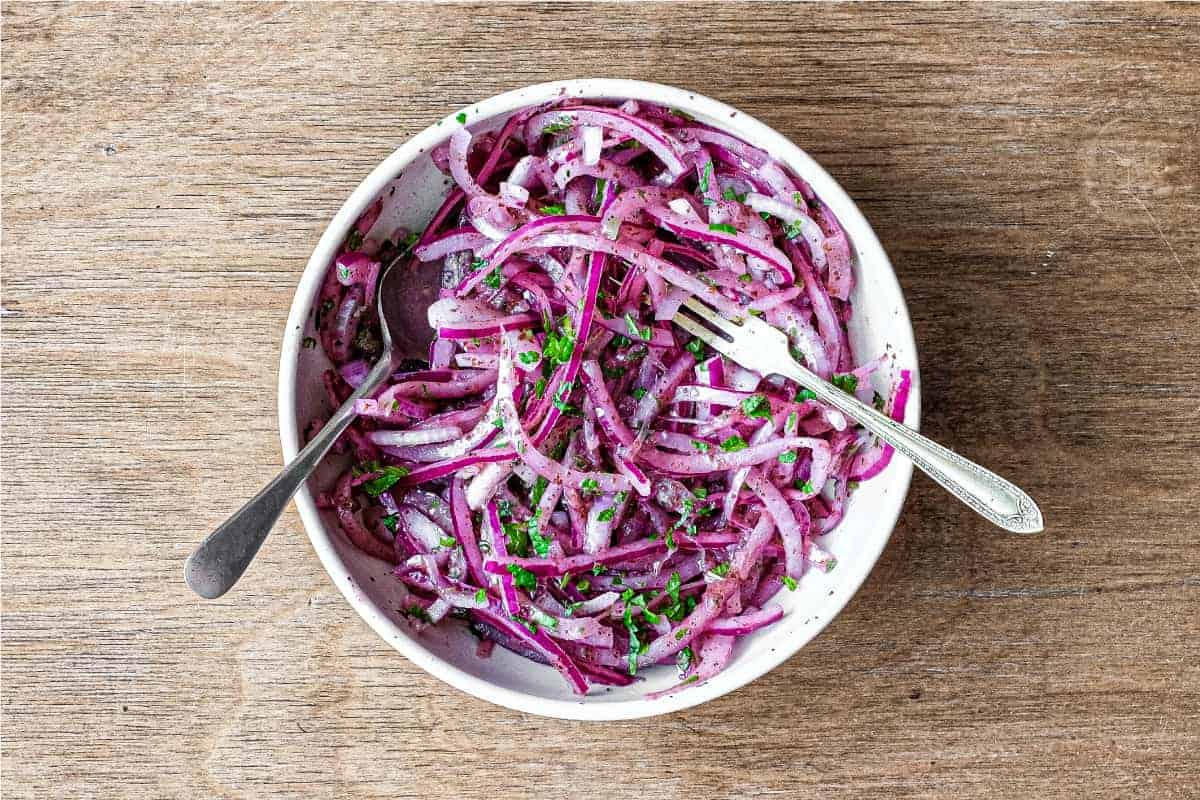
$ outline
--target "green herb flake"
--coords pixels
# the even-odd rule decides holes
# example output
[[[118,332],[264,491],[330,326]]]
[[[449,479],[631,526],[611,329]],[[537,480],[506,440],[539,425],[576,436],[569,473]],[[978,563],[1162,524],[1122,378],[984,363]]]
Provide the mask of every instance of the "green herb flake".
[[[694,449],[701,453],[708,453],[710,450],[710,443],[698,440],[692,440],[691,444]]]
[[[740,435],[733,435],[722,441],[720,445],[721,449],[726,452],[736,452],[744,449],[748,447],[746,442]]]
[[[785,575],[781,578],[783,583],[790,591],[794,591],[798,588],[798,583],[795,579],[790,576]]]
[[[873,392],[873,396],[872,401],[874,407],[879,411],[884,411],[885,402],[882,396],[877,392]]]
[[[593,575],[598,576],[604,574],[605,568],[603,564],[597,562],[593,566],[591,571]]]
[[[494,289],[499,289],[502,282],[502,274],[500,268],[497,267],[489,273],[483,282],[487,287]]]
[[[448,537],[444,536],[439,538],[439,545],[444,548],[455,548],[458,544],[457,540],[453,537]]]
[[[481,588],[476,591],[474,596],[474,600],[478,603],[486,603],[488,597],[486,589]]]
[[[797,459],[797,455],[795,451],[786,451],[778,455],[778,461],[782,464],[791,464],[795,463]]]
[[[506,537],[506,543],[509,554],[525,558],[528,554],[529,542],[527,527],[515,522],[508,522],[503,524],[503,530]]]
[[[543,214],[548,215],[561,216],[566,214],[565,206],[560,204],[552,204],[550,205],[543,206],[539,209]]]
[[[758,418],[771,419],[771,407],[768,399],[763,395],[757,394],[745,399],[741,403],[741,410],[748,418]]]
[[[387,466],[379,470],[370,470],[374,472],[380,472],[378,476],[363,483],[362,487],[369,496],[376,497],[389,489],[410,473],[409,468],[396,466]]]
[[[735,192],[733,188],[730,187],[725,189],[722,195],[723,199],[730,201],[735,201],[740,203],[744,203],[748,194],[746,193],[739,194]]]
[[[402,610],[404,614],[409,617],[415,619],[428,623],[432,622],[431,618],[425,608],[415,603]]]
[[[398,519],[397,515],[394,514],[383,517],[381,520],[386,529],[391,532],[395,532],[397,527]]]
[[[676,630],[675,637],[677,641],[681,641],[689,634],[689,628],[683,627]]]
[[[507,564],[506,569],[513,577],[515,586],[530,591],[534,591],[537,586],[537,578],[532,572],[516,564]]]
[[[713,232],[720,232],[735,235],[739,232],[737,230],[733,225],[722,223],[713,223],[708,226],[709,230]]]
[[[709,493],[706,487],[701,486],[694,489],[692,493],[698,498],[703,499],[707,498]]]
[[[754,278],[750,273],[744,273],[739,275],[738,279],[740,282],[748,284],[753,282]]]
[[[465,125],[467,120],[467,115],[465,112],[461,112],[455,116],[459,124]]]
[[[562,133],[571,129],[574,123],[571,117],[564,115],[559,117],[558,121],[545,125],[542,129],[542,134],[548,134],[552,135]]]
[[[590,580],[584,578],[577,581],[575,585],[576,589],[581,592],[585,592],[589,590],[591,586]]]
[[[363,233],[357,229],[353,229],[349,234],[346,241],[346,248],[351,251],[356,251],[362,246],[364,238]]]
[[[534,392],[538,398],[542,398],[546,388],[547,382],[545,378],[539,378],[535,381],[534,388]]]
[[[306,349],[312,349],[316,347],[317,342],[315,338],[311,337],[306,337],[303,339],[302,346]]]
[[[698,359],[703,358],[705,344],[698,338],[694,338],[685,345],[686,349],[694,355]]]
[[[615,516],[615,512],[612,506],[604,509],[597,514],[597,520],[603,522],[612,521]]]
[[[532,488],[530,497],[531,503],[535,506],[539,505],[549,484],[548,479],[543,476],[539,476],[534,483]]]
[[[808,480],[803,480],[797,479],[793,484],[795,488],[805,494],[814,494],[815,492],[812,483]]]
[[[857,388],[858,382],[858,378],[854,375],[849,373],[832,376],[831,383],[835,386],[847,393],[853,394]]]
[[[488,260],[480,257],[473,260],[470,266],[471,272],[475,272],[488,268]]]
[[[536,351],[529,350],[523,351],[518,355],[520,362],[526,365],[532,365],[537,363],[540,359],[540,354]]]
[[[650,327],[639,327],[637,321],[629,311],[624,316],[624,320],[627,328],[632,336],[639,338],[645,341],[649,341],[652,337],[652,332]]]
[[[681,676],[685,674],[689,671],[693,662],[693,652],[691,646],[681,649],[676,657],[676,665]]]
[[[811,389],[803,388],[796,393],[795,400],[799,402],[809,401],[817,399],[815,394]]]
[[[543,558],[548,556],[552,537],[542,535],[535,519],[532,519],[528,521],[527,530],[530,541],[534,551],[538,556]]]
[[[638,388],[633,390],[631,394],[635,399],[640,400],[647,394],[647,389],[638,387]]]
[[[731,567],[731,562],[724,562],[713,567],[709,572],[719,577],[723,578],[727,576]]]
[[[682,581],[679,573],[676,571],[671,574],[665,587],[665,592],[676,604],[679,600],[679,591]]]
[[[796,221],[786,225],[784,229],[784,234],[788,240],[794,240],[802,235],[802,225],[800,221]]]
[[[580,488],[585,493],[598,493],[599,489],[597,480],[593,478],[586,478],[580,482]]]
[[[713,170],[713,163],[710,159],[706,164],[702,172],[699,184],[699,191],[706,194],[709,190],[710,180]]]

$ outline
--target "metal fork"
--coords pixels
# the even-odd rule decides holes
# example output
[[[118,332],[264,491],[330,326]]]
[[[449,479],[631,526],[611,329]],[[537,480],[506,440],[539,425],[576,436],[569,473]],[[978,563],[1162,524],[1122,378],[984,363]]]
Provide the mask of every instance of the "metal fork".
[[[1010,482],[897,422],[819,377],[791,358],[786,334],[751,315],[732,322],[694,297],[684,303],[673,319],[674,323],[732,360],[763,375],[777,374],[792,380],[811,391],[817,400],[842,412],[911,460],[914,465],[993,524],[1012,532],[1029,534],[1043,531],[1043,520],[1040,510],[1029,495]]]

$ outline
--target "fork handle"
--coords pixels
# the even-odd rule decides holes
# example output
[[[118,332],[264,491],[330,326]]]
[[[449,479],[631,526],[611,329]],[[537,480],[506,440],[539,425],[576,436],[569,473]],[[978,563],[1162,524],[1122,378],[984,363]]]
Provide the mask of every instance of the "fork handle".
[[[798,364],[788,363],[779,372],[812,391],[818,400],[841,411],[908,458],[914,465],[955,496],[993,524],[1012,532],[1029,534],[1043,531],[1043,518],[1038,506],[1027,493],[1003,478],[894,420],[824,380]]]

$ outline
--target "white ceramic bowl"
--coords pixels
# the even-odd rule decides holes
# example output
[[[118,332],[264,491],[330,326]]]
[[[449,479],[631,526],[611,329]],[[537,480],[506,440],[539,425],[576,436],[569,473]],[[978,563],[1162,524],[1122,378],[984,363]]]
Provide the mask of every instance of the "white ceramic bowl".
[[[853,491],[843,523],[822,542],[839,560],[830,574],[808,572],[796,592],[782,591],[777,599],[789,613],[778,623],[739,640],[728,668],[706,683],[652,702],[643,695],[675,683],[674,669],[649,669],[644,680],[625,688],[596,687],[588,697],[574,696],[556,671],[497,648],[488,660],[475,657],[475,639],[460,625],[448,625],[416,634],[397,610],[403,591],[388,566],[359,552],[314,504],[313,491],[330,485],[337,465],[327,465],[295,496],[300,515],[321,562],[350,604],[386,642],[432,675],[479,698],[520,711],[561,718],[597,720],[629,719],[667,713],[717,698],[761,676],[794,654],[837,615],[868,575],[889,538],[904,501],[913,468],[906,459],[896,457],[885,471]],[[840,186],[806,153],[763,123],[718,101],[679,88],[629,80],[584,79],[535,85],[496,96],[462,110],[472,131],[497,129],[514,110],[563,96],[644,100],[683,110],[701,121],[718,126],[766,150],[804,178],[837,215],[848,234],[855,255],[856,281],[850,337],[860,359],[891,350],[895,365],[914,371],[906,423],[917,426],[920,399],[915,344],[903,297],[886,254],[866,220]],[[295,458],[301,443],[300,432],[310,419],[328,411],[320,376],[328,364],[319,348],[301,349],[302,338],[312,334],[312,308],[324,273],[352,224],[378,195],[387,199],[376,229],[382,238],[399,226],[421,230],[448,191],[451,182],[434,167],[428,153],[447,139],[456,124],[457,111],[407,141],[372,171],[344,203],[320,239],[304,271],[291,309],[283,344],[279,383],[279,416],[285,460]]]

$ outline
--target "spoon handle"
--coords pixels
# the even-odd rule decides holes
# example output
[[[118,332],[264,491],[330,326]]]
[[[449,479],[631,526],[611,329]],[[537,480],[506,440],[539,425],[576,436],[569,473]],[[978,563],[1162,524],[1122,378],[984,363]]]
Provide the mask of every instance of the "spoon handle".
[[[185,579],[190,588],[203,598],[213,599],[221,596],[234,585],[246,569],[291,498],[320,462],[337,439],[357,416],[354,410],[355,401],[371,394],[393,370],[392,358],[384,356],[373,367],[362,384],[330,418],[308,445],[264,488],[208,536],[187,559],[184,572]]]
[[[858,400],[852,395],[822,380],[807,369],[789,360],[779,368],[780,373],[796,381],[814,393],[817,399],[836,408],[862,425],[869,431],[911,460],[914,465],[990,522],[1010,532],[1029,534],[1043,531],[1043,518],[1039,508],[1029,495],[1011,482],[922,435]]]

